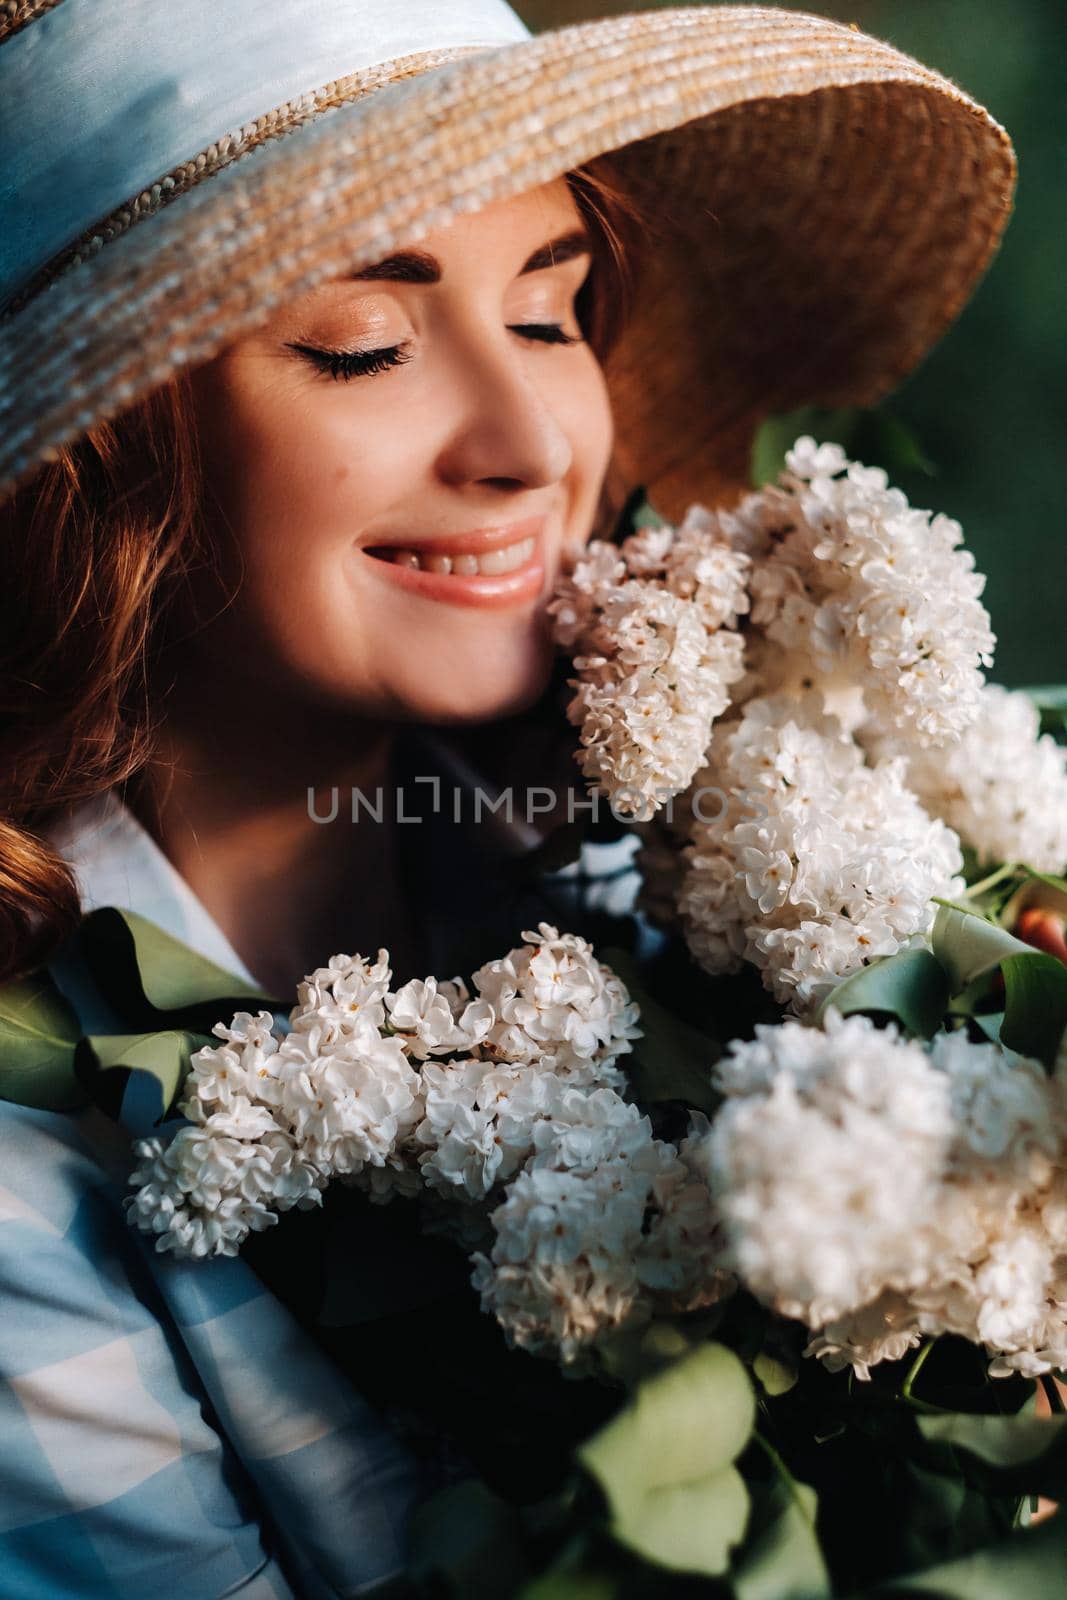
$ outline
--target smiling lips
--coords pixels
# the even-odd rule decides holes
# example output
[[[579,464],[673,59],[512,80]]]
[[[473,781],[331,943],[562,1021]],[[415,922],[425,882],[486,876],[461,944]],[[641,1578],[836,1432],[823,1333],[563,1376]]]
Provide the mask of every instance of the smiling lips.
[[[464,576],[479,574],[495,575],[514,570],[529,561],[535,551],[536,541],[531,537],[481,555],[470,553],[447,554],[435,550],[421,555],[413,549],[398,549],[384,552],[384,559],[409,568],[447,574],[452,573]]]
[[[546,519],[542,515],[504,526],[473,530],[453,536],[435,536],[422,540],[409,540],[403,544],[367,546],[364,553],[374,558],[381,575],[414,593],[467,605],[496,606],[516,604],[536,597],[540,593],[545,573],[541,536]]]

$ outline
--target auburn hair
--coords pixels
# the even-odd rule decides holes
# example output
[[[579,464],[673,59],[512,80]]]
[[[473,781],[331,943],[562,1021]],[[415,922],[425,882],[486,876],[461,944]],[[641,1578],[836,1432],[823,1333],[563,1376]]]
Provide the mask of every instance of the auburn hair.
[[[82,915],[75,874],[41,831],[76,804],[128,781],[152,760],[163,710],[150,696],[151,666],[167,620],[191,571],[215,563],[201,513],[203,487],[195,411],[186,368],[140,401],[66,446],[0,506],[0,541],[7,578],[0,601],[0,785],[0,982],[24,975],[44,965],[74,931]],[[613,347],[629,314],[641,221],[632,203],[611,176],[610,158],[599,158],[565,175],[593,241],[593,267],[575,303],[583,335],[601,361]],[[605,532],[619,508],[617,494],[607,484],[594,534]]]

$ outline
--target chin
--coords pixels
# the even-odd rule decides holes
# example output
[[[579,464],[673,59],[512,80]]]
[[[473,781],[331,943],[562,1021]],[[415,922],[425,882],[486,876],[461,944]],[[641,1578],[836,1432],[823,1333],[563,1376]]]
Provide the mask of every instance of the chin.
[[[461,677],[454,673],[437,681],[433,693],[420,696],[415,714],[420,720],[447,725],[474,725],[516,715],[531,708],[543,695],[552,673],[553,651],[549,645],[532,657],[493,668],[488,664]]]

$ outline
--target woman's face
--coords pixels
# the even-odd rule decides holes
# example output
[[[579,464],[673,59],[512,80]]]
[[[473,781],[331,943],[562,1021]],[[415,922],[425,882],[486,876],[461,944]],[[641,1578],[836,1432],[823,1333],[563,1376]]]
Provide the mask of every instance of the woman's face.
[[[543,610],[565,553],[572,556],[590,536],[614,437],[603,374],[575,319],[574,300],[592,262],[579,240],[557,242],[582,230],[582,216],[563,178],[454,222],[356,278],[332,280],[272,313],[271,320],[192,373],[212,521],[226,582],[238,592],[198,641],[222,674],[252,672],[265,689],[338,704],[369,717],[467,722],[513,713],[534,702],[546,683],[553,647]]]

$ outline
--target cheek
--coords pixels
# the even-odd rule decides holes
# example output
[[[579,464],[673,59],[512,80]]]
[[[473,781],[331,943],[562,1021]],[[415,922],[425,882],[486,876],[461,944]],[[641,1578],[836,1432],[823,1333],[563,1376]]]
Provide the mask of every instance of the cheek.
[[[339,396],[297,393],[281,388],[276,394],[259,394],[253,407],[236,394],[227,419],[226,442],[216,478],[219,494],[246,558],[286,570],[311,557],[330,558],[359,526],[359,504],[380,485],[388,462],[382,462],[375,435],[356,429]]]
[[[260,362],[248,361],[213,395],[201,418],[211,489],[222,510],[221,534],[241,586],[243,603],[255,606],[284,594],[291,609],[321,615],[325,600],[337,601],[338,575],[362,529],[396,502],[412,480],[411,433],[388,396],[378,391],[372,406],[342,382],[305,382],[299,377],[272,378]]]
[[[562,383],[555,399],[556,415],[568,436],[572,448],[570,538],[584,542],[590,534],[603,483],[609,467],[614,443],[614,424],[608,388],[601,368],[591,351],[585,351],[587,358],[580,372]]]
[[[584,358],[577,379],[566,385],[565,392],[570,397],[574,415],[581,420],[588,435],[588,449],[599,463],[610,450],[613,437],[613,422],[607,382],[602,367],[590,348],[585,346],[582,353]]]
[[[341,383],[311,384],[271,378],[259,362],[249,362],[206,396],[200,419],[205,469],[217,519],[216,530],[226,596],[236,592],[211,633],[211,646],[218,651],[257,656],[259,676],[282,683],[315,678],[352,690],[369,672],[362,641],[369,632],[360,613],[358,588],[346,580],[354,541],[363,526],[397,497],[397,485],[410,480],[408,434],[380,400],[371,416]],[[219,610],[210,596],[202,611],[208,618]]]

